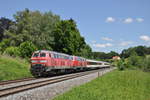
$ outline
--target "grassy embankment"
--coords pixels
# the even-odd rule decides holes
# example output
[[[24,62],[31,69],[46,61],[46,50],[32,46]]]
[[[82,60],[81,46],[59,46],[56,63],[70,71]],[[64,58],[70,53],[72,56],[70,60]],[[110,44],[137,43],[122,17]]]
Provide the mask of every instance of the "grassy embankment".
[[[29,63],[22,59],[18,58],[13,58],[8,56],[4,56],[0,55],[0,81],[5,80],[10,80],[22,78],[26,77],[30,77],[31,75],[29,71],[29,65],[30,67]]]
[[[68,92],[55,98],[54,100],[150,100],[150,73],[143,72],[138,70],[133,70],[117,71],[118,70],[111,72],[88,83],[74,88]]]

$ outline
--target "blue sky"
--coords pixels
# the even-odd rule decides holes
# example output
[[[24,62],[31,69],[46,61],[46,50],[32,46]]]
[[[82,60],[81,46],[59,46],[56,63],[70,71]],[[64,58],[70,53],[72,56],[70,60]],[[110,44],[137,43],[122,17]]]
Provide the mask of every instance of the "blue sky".
[[[121,52],[122,49],[128,48],[132,46],[143,45],[150,46],[150,0],[73,0],[20,0],[2,0],[0,4],[0,17],[6,17],[12,19],[13,19],[13,14],[15,14],[17,10],[18,11],[25,10],[23,9],[28,8],[31,10],[38,10],[42,12],[52,11],[54,13],[60,15],[62,19],[67,19],[72,18],[76,21],[78,28],[80,31],[82,36],[84,36],[87,43],[92,47],[93,51],[98,51],[107,52],[112,51]]]

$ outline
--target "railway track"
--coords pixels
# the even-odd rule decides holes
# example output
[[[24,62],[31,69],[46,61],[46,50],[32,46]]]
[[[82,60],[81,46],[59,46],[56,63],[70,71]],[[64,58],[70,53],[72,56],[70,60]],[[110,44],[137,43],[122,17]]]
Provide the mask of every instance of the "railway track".
[[[5,85],[15,83],[27,81],[34,80],[37,78],[31,77],[28,78],[18,79],[14,80],[2,81],[1,80],[0,85]]]
[[[101,70],[92,70],[94,71],[89,71],[78,73],[71,74],[57,77],[52,79],[44,80],[36,82],[30,83],[25,84],[12,87],[10,87],[3,89],[0,90],[0,97],[2,97],[17,93],[28,90],[35,88],[36,88],[47,85],[60,82],[63,81],[75,78],[87,75],[87,74],[94,73],[99,71]],[[100,69],[103,70],[105,69]]]

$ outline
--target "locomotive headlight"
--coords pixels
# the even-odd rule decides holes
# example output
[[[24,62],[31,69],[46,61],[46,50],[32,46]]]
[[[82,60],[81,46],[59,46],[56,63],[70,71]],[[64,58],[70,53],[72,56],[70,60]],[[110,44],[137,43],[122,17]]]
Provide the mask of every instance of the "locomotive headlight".
[[[42,62],[46,63],[48,61],[46,60],[40,60],[41,63],[44,63]]]
[[[30,62],[34,63],[38,61],[37,60],[33,60]]]

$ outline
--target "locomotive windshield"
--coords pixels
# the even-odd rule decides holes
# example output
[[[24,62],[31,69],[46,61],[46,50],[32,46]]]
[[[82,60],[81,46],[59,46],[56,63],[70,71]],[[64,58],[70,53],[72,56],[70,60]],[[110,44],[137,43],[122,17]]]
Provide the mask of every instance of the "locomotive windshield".
[[[34,53],[33,57],[38,57],[39,55],[39,53]]]
[[[32,57],[46,57],[46,53],[34,53]]]
[[[46,57],[46,54],[44,53],[40,53],[40,57]]]

